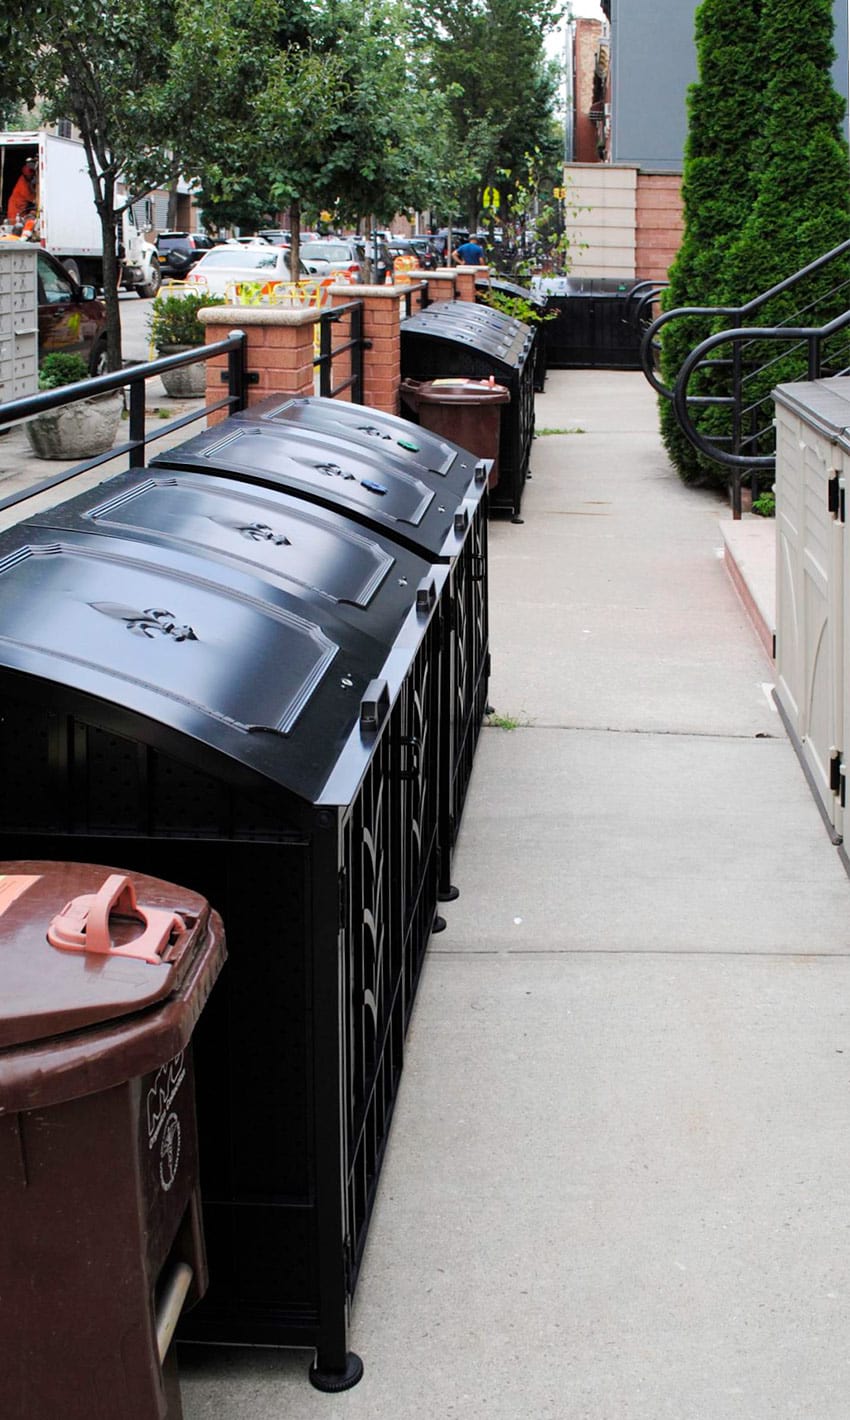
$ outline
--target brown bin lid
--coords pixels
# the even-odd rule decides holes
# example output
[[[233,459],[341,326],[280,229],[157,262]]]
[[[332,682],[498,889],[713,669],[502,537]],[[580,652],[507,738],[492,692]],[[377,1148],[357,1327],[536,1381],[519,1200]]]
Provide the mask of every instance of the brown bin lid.
[[[0,863],[0,1050],[33,1044],[105,1024],[164,1002],[179,989],[198,950],[207,941],[210,910],[205,899],[186,889],[140,874],[90,864],[25,861]],[[140,915],[131,914],[134,896]],[[63,918],[63,909],[74,903]]]
[[[417,393],[419,403],[427,404],[448,404],[473,405],[502,404],[510,401],[510,391],[504,386],[487,380],[458,377],[437,379],[424,382],[419,386]]]

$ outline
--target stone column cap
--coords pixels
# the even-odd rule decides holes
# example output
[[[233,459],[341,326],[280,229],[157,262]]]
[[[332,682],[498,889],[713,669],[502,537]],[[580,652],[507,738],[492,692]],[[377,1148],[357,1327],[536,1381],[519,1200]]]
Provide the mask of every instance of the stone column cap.
[[[315,323],[321,318],[321,309],[316,307],[248,306],[225,305],[201,308],[198,313],[198,319],[202,325],[227,325],[237,329],[247,326],[263,326],[296,327]]]

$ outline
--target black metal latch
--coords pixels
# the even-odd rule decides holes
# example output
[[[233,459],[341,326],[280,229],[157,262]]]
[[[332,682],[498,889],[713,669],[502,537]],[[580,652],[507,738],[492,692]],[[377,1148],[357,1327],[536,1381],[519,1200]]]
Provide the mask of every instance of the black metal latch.
[[[845,768],[842,754],[840,750],[832,747],[829,758],[829,783],[831,792],[839,799],[841,807],[845,807],[846,793],[846,781]]]
[[[846,492],[844,482],[837,471],[833,471],[829,476],[827,488],[827,505],[830,515],[840,524],[844,524],[846,520]]]

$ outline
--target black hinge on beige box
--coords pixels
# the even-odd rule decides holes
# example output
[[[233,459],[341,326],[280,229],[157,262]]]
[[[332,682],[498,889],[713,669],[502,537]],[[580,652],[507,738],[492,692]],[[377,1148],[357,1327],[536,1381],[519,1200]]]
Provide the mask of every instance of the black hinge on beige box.
[[[841,750],[832,747],[829,758],[829,784],[831,792],[837,796],[841,796],[842,808],[844,804],[844,767]]]
[[[827,505],[829,513],[839,524],[844,524],[846,520],[846,507],[845,486],[837,471],[832,471],[829,477],[827,487]]]

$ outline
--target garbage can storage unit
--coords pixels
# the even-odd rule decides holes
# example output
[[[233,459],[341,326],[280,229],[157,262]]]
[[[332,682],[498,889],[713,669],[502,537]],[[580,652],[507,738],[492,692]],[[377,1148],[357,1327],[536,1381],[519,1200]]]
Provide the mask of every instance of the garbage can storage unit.
[[[556,319],[544,323],[543,330],[549,368],[566,368],[640,369],[640,340],[629,319],[628,298],[637,282],[635,278],[541,277],[535,279],[534,290],[548,296],[548,310],[556,313]]]
[[[549,298],[546,293],[519,285],[500,275],[496,274],[489,277],[477,278],[476,283],[476,300],[482,302],[488,290],[524,300],[532,307],[541,321],[547,312]],[[547,348],[541,326],[533,326],[535,333],[534,358],[534,388],[536,392],[544,392],[547,369]]]
[[[0,687],[2,691],[0,844],[35,857],[104,857],[185,882],[212,902],[228,927],[229,969],[195,1033],[204,1213],[211,1289],[180,1332],[195,1340],[317,1347],[314,1382],[338,1388],[357,1380],[361,1367],[347,1352],[347,1319],[401,1071],[405,1025],[436,906],[436,803],[439,763],[438,677],[442,638],[437,609],[448,571],[394,547],[371,602],[364,563],[343,590],[336,568],[346,550],[323,546],[339,601],[364,606],[362,630],[326,595],[321,604],[227,558],[188,554],[168,534],[142,540],[39,526],[34,520],[0,536]],[[406,592],[410,605],[391,641],[367,630],[381,600]],[[248,504],[238,514],[246,548],[273,548],[276,523]],[[201,518],[213,540],[231,512],[209,502]],[[381,549],[373,553],[372,581],[379,580]]]
[[[198,1180],[198,1150],[193,1087],[192,1034],[226,955],[221,921],[199,895],[173,884],[86,863],[15,860],[0,862],[0,1251],[4,1293],[0,1414],[30,1420],[85,1420],[108,1413],[125,1420],[178,1420],[182,1413],[169,1339],[180,1307],[201,1297],[207,1283]]]
[[[439,302],[401,322],[401,377],[425,380],[456,376],[484,379],[492,376],[509,390],[511,399],[502,412],[500,439],[500,477],[498,486],[491,492],[490,507],[519,517],[524,486],[527,479],[534,428],[533,349],[534,335],[528,326],[489,310],[486,323],[478,313],[484,309],[468,302]],[[452,314],[445,314],[443,308],[455,308]]]
[[[510,401],[510,393],[503,385],[487,380],[476,380],[459,376],[429,381],[404,379],[400,388],[402,404],[414,412],[422,428],[438,434],[454,433],[466,446],[490,461],[492,465],[487,484],[491,491],[499,482],[499,453],[501,422],[501,407]]]
[[[844,760],[847,752],[850,699],[844,691],[849,659],[845,648],[850,619],[845,604],[850,578],[845,568],[846,544],[844,514],[845,488],[850,469],[850,449],[845,432],[850,426],[850,379],[845,377],[781,385],[774,391],[777,437],[776,472],[777,599],[776,610],[776,703],[835,842],[844,836],[845,798]]]
[[[302,400],[269,400],[208,432],[162,454],[154,462],[157,467],[180,467],[231,478],[252,480],[264,487],[281,489],[351,517],[432,561],[447,564],[450,570],[439,608],[448,645],[441,667],[442,762],[439,799],[440,893],[444,898],[456,895],[450,880],[450,863],[487,701],[489,670],[486,462],[396,416],[339,401],[306,398]]]

